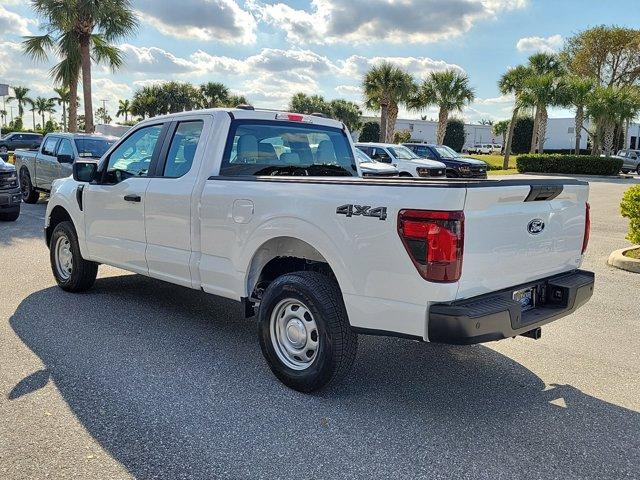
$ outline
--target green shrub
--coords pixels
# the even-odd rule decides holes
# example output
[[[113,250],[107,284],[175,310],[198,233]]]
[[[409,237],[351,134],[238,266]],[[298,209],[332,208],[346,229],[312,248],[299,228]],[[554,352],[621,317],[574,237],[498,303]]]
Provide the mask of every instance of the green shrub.
[[[623,161],[618,159],[590,156],[560,155],[555,154],[527,154],[518,156],[516,163],[519,172],[542,173],[577,174],[591,175],[617,175],[621,169]]]
[[[530,151],[532,132],[533,134],[533,117],[521,117],[516,120],[514,128],[513,141],[512,139],[511,153],[516,154],[527,153]]]
[[[621,205],[621,210],[622,216],[629,218],[629,232],[626,238],[635,244],[640,244],[640,185],[637,185],[630,188],[624,193]]]
[[[443,142],[443,144],[451,148],[457,152],[461,152],[465,142],[464,123],[462,120],[456,119],[452,119],[448,121]]]
[[[409,142],[411,138],[411,132],[408,130],[402,130],[394,132],[394,143],[398,144],[405,143]]]
[[[378,142],[380,139],[380,127],[379,123],[375,122],[367,122],[363,124],[362,129],[360,133],[358,141],[363,142]]]

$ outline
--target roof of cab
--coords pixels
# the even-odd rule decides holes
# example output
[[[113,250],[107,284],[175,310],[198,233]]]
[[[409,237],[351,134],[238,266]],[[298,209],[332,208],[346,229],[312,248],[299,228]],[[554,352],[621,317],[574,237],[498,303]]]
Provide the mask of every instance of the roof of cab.
[[[47,135],[61,138],[78,139],[98,139],[113,140],[117,140],[117,137],[110,136],[106,135],[93,133],[94,134],[88,133],[82,133],[60,132],[53,132]]]

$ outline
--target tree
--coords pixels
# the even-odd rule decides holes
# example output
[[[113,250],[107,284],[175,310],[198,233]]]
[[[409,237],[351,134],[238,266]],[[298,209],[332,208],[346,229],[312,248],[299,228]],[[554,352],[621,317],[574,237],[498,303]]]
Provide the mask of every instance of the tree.
[[[570,76],[564,81],[566,101],[576,108],[575,121],[575,155],[579,155],[582,132],[584,121],[584,114],[585,107],[595,87],[595,83],[592,79],[585,77]]]
[[[492,126],[492,130],[493,134],[502,137],[502,144],[504,147],[505,143],[506,136],[509,130],[510,122],[509,120],[500,120],[502,121],[495,122]]]
[[[166,83],[145,86],[135,92],[131,101],[131,113],[142,118],[196,109],[202,104],[201,90],[188,83],[171,81]]]
[[[50,98],[37,97],[34,102],[34,108],[41,117],[42,121],[41,125],[43,129],[45,125],[45,113],[55,113],[55,107],[54,100]],[[35,127],[35,120],[34,122],[34,129]]]
[[[32,113],[32,120],[33,130],[39,130],[39,128],[36,124],[36,117],[35,117],[37,109],[35,102],[34,101],[31,105],[31,108],[29,109]]]
[[[116,117],[118,118],[124,116],[124,119],[125,123],[128,122],[128,117],[131,112],[131,104],[130,100],[126,99],[124,100],[119,100],[119,104],[118,109],[116,113]]]
[[[465,140],[464,121],[456,118],[451,118],[453,119],[448,120],[444,138],[443,140],[443,144],[449,147],[458,152],[461,152],[464,146]]]
[[[613,26],[599,26],[582,31],[567,39],[561,55],[563,60],[574,75],[591,78],[595,80],[597,84],[605,86],[627,86],[635,84],[640,78],[640,30]]]
[[[522,117],[517,117],[513,122],[514,126],[513,133],[513,137],[511,149],[514,154],[529,153],[530,142],[534,121],[531,116],[524,116]],[[505,169],[509,168],[508,164]]]
[[[199,86],[202,97],[204,108],[213,108],[225,106],[229,99],[230,93],[228,87],[221,83],[217,82],[208,82]]]
[[[377,142],[380,138],[380,123],[371,121],[370,122],[366,122],[362,125],[362,129],[359,136],[359,142]]]
[[[491,126],[494,124],[494,121],[490,119],[481,119],[479,122],[480,125]]]
[[[405,71],[389,62],[384,62],[372,68],[365,75],[363,81],[363,88],[366,107],[372,110],[380,110],[380,141],[389,143],[392,139],[400,104],[406,104],[415,95],[416,87],[412,77]]]
[[[514,131],[518,117],[521,103],[520,98],[524,89],[525,81],[531,74],[531,70],[527,67],[521,65],[510,69],[500,78],[498,85],[500,92],[504,95],[515,95],[515,101],[506,142],[504,146],[503,170],[509,169],[510,156],[512,149],[512,144],[514,136]]]
[[[408,130],[402,130],[394,132],[393,143],[398,144],[400,144],[405,143],[410,141],[412,136],[411,132]]]
[[[70,100],[70,88],[63,86],[54,89],[57,95],[56,97],[52,97],[51,100],[62,106],[62,121],[63,131],[67,131],[67,106]]]
[[[33,105],[33,100],[27,96],[30,89],[26,87],[15,86],[11,88],[14,90],[14,95],[7,97],[6,101],[11,102],[16,101],[18,105],[18,116],[22,117],[24,113],[24,107],[28,105]]]
[[[535,107],[537,119],[534,116],[534,131],[531,137],[536,139],[537,143],[530,151],[535,152],[536,148],[540,154],[544,152],[544,143],[546,139],[546,132],[548,121],[548,107],[563,104],[562,92],[563,88],[561,77],[557,77],[553,74],[547,74],[533,76],[525,80],[524,89],[520,96],[521,106],[528,106]],[[537,133],[535,130],[537,126]]]
[[[288,108],[290,112],[305,114],[320,113],[330,115],[331,113],[331,107],[321,95],[313,95],[309,96],[302,92],[298,92],[292,96]]]
[[[420,96],[423,100],[423,105],[433,104],[439,107],[438,125],[436,142],[441,145],[444,141],[450,111],[462,111],[463,107],[473,101],[475,97],[474,90],[470,87],[468,76],[465,74],[453,69],[440,72],[432,72],[429,77],[422,83],[420,91]]]
[[[360,119],[362,115],[362,112],[356,103],[342,99],[335,99],[328,104],[331,117],[343,122],[349,131],[357,131],[362,126]]]
[[[594,153],[599,153],[600,135],[602,135],[602,145],[605,155],[609,156],[613,153],[615,130],[617,124],[621,124],[635,117],[640,111],[640,93],[637,87],[610,87],[598,86],[594,90],[587,104],[587,114],[593,119],[597,126],[594,141]]]
[[[107,124],[111,123],[112,119],[109,114],[107,110],[103,107],[101,107],[96,110],[95,115],[97,118],[101,120],[103,124]]]
[[[122,53],[113,43],[133,33],[137,27],[137,20],[129,0],[67,0],[63,1],[49,0],[32,0],[32,5],[36,12],[45,19],[46,34],[39,36],[28,37],[23,44],[25,52],[35,58],[46,59],[46,51],[53,49],[57,43],[56,52],[62,56],[67,65],[58,64],[58,72],[51,72],[71,88],[70,118],[74,107],[78,74],[82,71],[85,119],[85,131],[92,132],[94,128],[92,96],[92,79],[91,68],[92,60],[98,63],[106,61],[113,70],[122,66]]]

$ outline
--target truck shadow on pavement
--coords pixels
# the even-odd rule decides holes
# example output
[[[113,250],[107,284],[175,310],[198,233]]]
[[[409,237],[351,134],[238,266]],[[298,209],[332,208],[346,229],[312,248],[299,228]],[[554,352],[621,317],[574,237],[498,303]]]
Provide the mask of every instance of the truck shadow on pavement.
[[[40,239],[44,239],[43,228],[47,202],[41,199],[37,204],[33,205],[21,204],[21,213],[19,217],[16,221],[10,222],[0,221],[0,247],[7,246],[11,246],[17,241],[31,240],[35,238]]]
[[[46,368],[27,377],[3,395],[14,402],[53,381],[80,422],[102,447],[137,478],[410,478],[422,477],[475,478],[637,478],[640,474],[640,414],[594,398],[569,385],[546,386],[537,376],[511,359],[483,346],[451,347],[393,339],[361,336],[357,362],[347,379],[315,395],[304,395],[287,389],[272,376],[261,355],[254,321],[242,319],[242,308],[233,302],[135,275],[100,278],[91,292],[75,296],[53,287],[32,294],[21,303],[9,323],[20,338],[43,362]]]

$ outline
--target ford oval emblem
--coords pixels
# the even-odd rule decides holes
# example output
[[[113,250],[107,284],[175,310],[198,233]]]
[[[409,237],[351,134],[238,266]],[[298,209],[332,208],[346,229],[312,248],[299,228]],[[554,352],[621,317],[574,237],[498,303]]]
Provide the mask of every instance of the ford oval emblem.
[[[545,227],[545,224],[543,220],[538,218],[535,219],[531,220],[528,224],[527,228],[528,232],[532,235],[536,235],[541,234]]]

